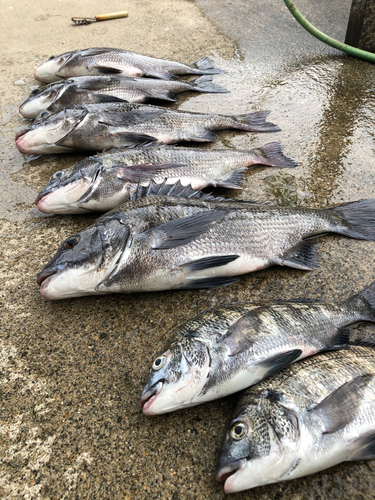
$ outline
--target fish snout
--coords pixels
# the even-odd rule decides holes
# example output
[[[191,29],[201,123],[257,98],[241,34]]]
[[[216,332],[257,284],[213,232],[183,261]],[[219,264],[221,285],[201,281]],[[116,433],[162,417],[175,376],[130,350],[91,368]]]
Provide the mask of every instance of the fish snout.
[[[42,191],[38,196],[35,201],[35,203],[39,211],[43,213],[52,213],[49,209],[49,205],[46,203],[45,203],[50,194],[50,192],[44,195]]]
[[[30,146],[27,135],[30,131],[32,127],[27,127],[18,131],[15,137],[16,142],[16,146],[21,153],[26,154],[30,153]]]
[[[155,414],[150,408],[153,403],[162,390],[165,380],[160,380],[155,384],[151,386],[148,390],[144,391],[139,402],[139,405],[145,415],[151,415]]]

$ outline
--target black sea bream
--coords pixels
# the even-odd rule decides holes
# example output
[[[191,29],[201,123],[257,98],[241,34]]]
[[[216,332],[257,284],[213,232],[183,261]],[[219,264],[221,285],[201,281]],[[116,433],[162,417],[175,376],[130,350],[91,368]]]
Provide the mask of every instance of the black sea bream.
[[[45,82],[53,82],[63,78],[91,75],[116,74],[120,74],[127,77],[137,77],[148,76],[168,80],[174,79],[178,76],[193,74],[200,75],[208,75],[225,73],[225,71],[214,68],[210,60],[206,56],[195,63],[196,68],[192,68],[184,64],[166,60],[147,56],[124,50],[113,48],[91,48],[63,53],[58,56],[52,56],[35,70],[34,76],[37,80]]]
[[[32,154],[44,154],[66,152],[77,150],[102,151],[117,147],[151,143],[168,144],[187,141],[208,142],[215,140],[217,136],[216,132],[230,129],[254,132],[275,132],[280,130],[276,125],[264,121],[270,112],[264,111],[235,116],[230,116],[214,114],[203,114],[183,112],[150,105],[119,103],[78,106],[66,108],[54,114],[44,112],[36,119],[35,123],[17,133],[16,138],[16,145],[21,153]]]
[[[248,202],[192,200],[172,197],[155,196],[126,203],[106,214],[89,227],[64,241],[55,255],[38,276],[41,294],[46,298],[55,299],[75,297],[84,295],[123,292],[128,293],[174,289],[203,288],[228,285],[238,280],[237,276],[278,264],[304,270],[310,270],[317,264],[312,241],[306,238],[327,233],[335,233],[350,237],[367,240],[375,240],[375,200],[369,199],[327,209],[292,208],[252,204]]]
[[[278,167],[295,167],[295,161],[283,155],[281,144],[277,141],[248,151],[228,150],[212,150],[162,146],[156,147],[125,149],[90,157],[63,171],[57,171],[51,178],[48,184],[38,195],[36,203],[39,210],[46,213],[66,214],[71,213],[83,213],[89,211],[108,211],[123,203],[141,195],[147,195],[149,189],[160,194],[177,194],[188,197],[192,195],[192,190],[199,190],[208,186],[236,189],[240,189],[240,182],[246,169],[255,165],[262,165]]]
[[[318,472],[345,461],[375,459],[375,347],[356,346],[342,350],[328,352],[311,357],[290,366],[270,379],[247,390],[238,402],[224,439],[220,452],[217,479],[225,481],[225,492],[231,493],[263,485],[297,478]],[[369,341],[368,345],[375,345]]]
[[[26,101],[21,104],[19,111],[25,118],[34,118],[44,111],[54,113],[65,107],[70,107],[77,104],[90,104],[114,102],[120,102],[141,103],[156,99],[164,100],[173,102],[178,101],[177,95],[186,92],[225,93],[229,92],[224,88],[213,84],[211,76],[203,76],[190,83],[185,82],[158,80],[150,78],[130,78],[109,75],[107,76],[94,76],[78,77],[53,83],[43,88],[34,89]]]
[[[375,282],[363,291],[343,301],[330,303],[290,303],[286,302],[268,303],[242,303],[222,306],[202,313],[188,320],[175,330],[175,338],[165,351],[153,363],[139,404],[146,415],[160,414],[192,406],[229,395],[252,385],[276,373],[290,363],[330,348],[348,344],[348,334],[345,327],[361,321],[375,322]]]

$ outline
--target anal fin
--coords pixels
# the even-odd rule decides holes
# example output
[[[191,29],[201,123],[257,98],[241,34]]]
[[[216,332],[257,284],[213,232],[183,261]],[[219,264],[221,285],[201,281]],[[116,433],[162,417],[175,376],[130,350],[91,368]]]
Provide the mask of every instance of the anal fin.
[[[219,135],[215,132],[207,130],[202,131],[202,132],[194,136],[191,136],[187,139],[183,139],[181,140],[186,140],[200,142],[211,142],[215,140],[218,136]]]
[[[358,438],[353,441],[348,445],[349,449],[353,450],[352,455],[347,459],[353,461],[373,459],[375,458],[375,432],[371,432],[365,435]]]
[[[304,240],[295,247],[289,255],[285,257],[280,259],[277,264],[294,268],[308,271],[318,267],[318,263],[317,259],[315,242],[308,240]]]

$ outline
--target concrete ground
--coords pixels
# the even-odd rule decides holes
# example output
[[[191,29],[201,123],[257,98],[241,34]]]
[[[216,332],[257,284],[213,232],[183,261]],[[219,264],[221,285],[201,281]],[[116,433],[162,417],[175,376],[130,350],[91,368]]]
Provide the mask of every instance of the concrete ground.
[[[224,499],[223,486],[215,481],[215,469],[221,440],[236,397],[157,417],[146,418],[137,406],[150,364],[168,342],[170,328],[206,308],[230,302],[257,299],[311,298],[329,300],[344,298],[375,280],[373,257],[374,244],[331,236],[320,238],[320,268],[308,273],[291,269],[275,268],[245,276],[240,282],[224,289],[82,298],[51,303],[41,298],[34,278],[64,238],[85,227],[94,217],[43,216],[32,203],[53,173],[76,162],[82,155],[21,156],[14,144],[14,133],[27,122],[18,113],[18,107],[36,83],[32,76],[34,68],[51,55],[89,46],[112,46],[188,63],[210,54],[216,66],[226,69],[228,74],[215,77],[215,82],[228,88],[232,94],[195,96],[180,100],[182,109],[236,114],[259,109],[270,109],[270,120],[282,127],[281,133],[261,135],[222,133],[214,147],[247,148],[280,139],[286,152],[300,163],[295,170],[284,172],[263,167],[254,169],[246,176],[243,194],[233,196],[315,207],[323,207],[375,195],[373,163],[374,117],[374,65],[346,56],[316,41],[296,23],[281,0],[203,0],[105,1],[33,0],[3,0],[0,67],[1,77],[0,197],[1,293],[2,310],[0,342],[0,498],[41,499],[105,498]],[[307,478],[269,486],[234,495],[239,499],[372,499],[375,493],[375,461],[366,463],[346,463]],[[350,8],[350,0],[298,0],[297,6],[318,28],[343,41]],[[89,16],[128,9],[129,18],[79,27],[71,25],[71,16]]]

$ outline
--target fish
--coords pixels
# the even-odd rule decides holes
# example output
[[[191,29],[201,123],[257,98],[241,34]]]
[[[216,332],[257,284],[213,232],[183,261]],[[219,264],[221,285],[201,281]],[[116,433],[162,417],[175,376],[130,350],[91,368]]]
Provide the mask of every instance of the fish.
[[[136,145],[155,144],[171,144],[184,141],[210,142],[216,139],[218,131],[232,129],[257,132],[275,132],[281,130],[275,125],[265,121],[269,111],[262,111],[236,116],[229,116],[213,114],[199,114],[172,110],[157,106],[125,103],[109,103],[107,104],[78,105],[50,114],[46,110],[40,114],[32,125],[19,131],[16,136],[16,145],[21,153],[30,154],[44,154],[70,152],[77,150],[101,151],[123,146],[127,147]]]
[[[375,360],[374,339],[369,339],[345,350],[331,351],[307,358],[288,367],[270,379],[246,390],[237,403],[221,447],[216,477],[218,481],[225,481],[224,488],[227,494],[259,486],[297,478],[316,473],[345,461],[367,460],[375,458]]]
[[[363,200],[325,209],[317,209],[264,205],[238,201],[208,201],[169,196],[154,196],[128,202],[105,214],[87,228],[67,238],[60,246],[55,255],[39,274],[37,280],[42,296],[48,299],[61,299],[95,294],[122,293],[209,288],[229,285],[239,280],[240,275],[275,265],[287,266],[302,270],[311,270],[318,265],[313,237],[321,234],[334,233],[353,238],[375,241],[375,199]]]
[[[149,78],[130,78],[113,75],[105,75],[103,76],[94,76],[78,77],[52,83],[43,88],[35,88],[30,95],[21,105],[19,109],[20,114],[26,118],[34,118],[44,111],[54,113],[66,107],[70,107],[77,104],[93,104],[115,102],[146,103],[154,99],[178,102],[177,95],[186,92],[223,93],[230,92],[222,86],[212,84],[212,77],[208,75],[202,76],[192,82],[168,81]]]
[[[206,56],[195,63],[196,68],[192,68],[184,64],[177,62],[159,59],[116,48],[90,48],[63,53],[58,56],[52,56],[44,63],[34,70],[34,76],[36,80],[49,83],[64,78],[95,75],[117,74],[128,77],[141,77],[145,76],[167,80],[171,80],[184,75],[210,75],[227,73],[223,70],[214,68],[210,60]]]
[[[146,383],[139,403],[145,415],[155,415],[193,406],[229,395],[249,387],[277,373],[291,363],[320,352],[349,344],[348,326],[364,321],[375,323],[375,282],[358,293],[340,302],[268,302],[228,304],[204,312],[186,321],[172,332],[173,340],[164,352],[155,359],[149,371]]]
[[[208,150],[178,147],[158,147],[123,149],[87,158],[67,169],[55,172],[44,189],[37,195],[36,204],[40,212],[57,214],[80,213],[87,213],[87,211],[108,211],[125,202],[133,199],[135,194],[139,194],[139,187],[146,188],[140,191],[143,196],[149,194],[148,188],[159,194],[178,194],[189,197],[195,192],[209,186],[240,190],[240,182],[246,169],[255,165],[261,165],[277,167],[294,167],[296,162],[283,154],[280,142],[273,142],[248,151],[230,150]]]

